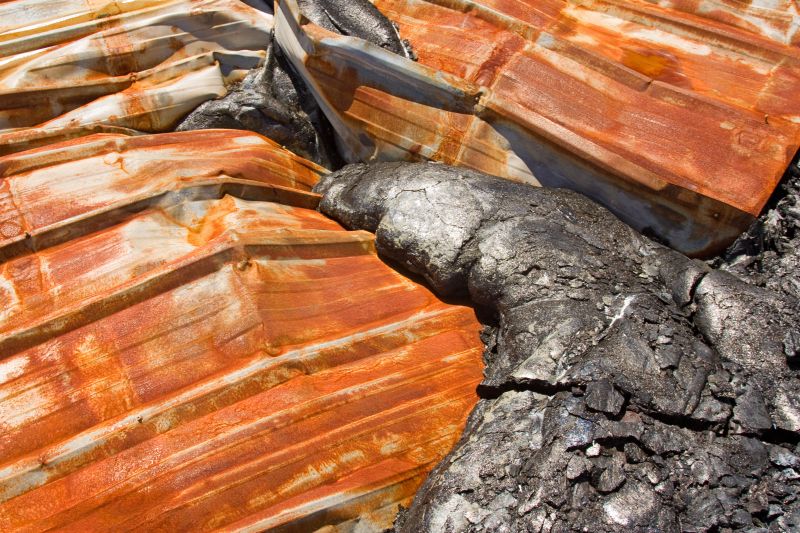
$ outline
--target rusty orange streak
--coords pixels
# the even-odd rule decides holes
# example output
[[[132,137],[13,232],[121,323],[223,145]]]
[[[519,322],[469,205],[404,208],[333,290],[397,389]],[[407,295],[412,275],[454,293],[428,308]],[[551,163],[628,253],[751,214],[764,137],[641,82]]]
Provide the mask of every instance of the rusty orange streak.
[[[0,158],[4,181],[19,198],[30,231],[58,226],[60,239],[41,240],[38,250],[7,252],[18,244],[7,242],[0,250],[8,259],[0,265],[0,350],[0,530],[71,530],[261,530],[281,525],[306,530],[362,518],[377,527],[388,527],[398,503],[407,504],[427,471],[450,450],[475,402],[482,366],[478,324],[471,309],[447,304],[378,260],[370,233],[346,231],[311,208],[317,198],[307,191],[321,170],[256,135],[244,132],[211,131],[138,137],[97,136]],[[233,173],[242,187],[225,191],[193,185],[230,182]],[[248,193],[277,187],[285,196]],[[111,207],[125,216],[104,217]]]

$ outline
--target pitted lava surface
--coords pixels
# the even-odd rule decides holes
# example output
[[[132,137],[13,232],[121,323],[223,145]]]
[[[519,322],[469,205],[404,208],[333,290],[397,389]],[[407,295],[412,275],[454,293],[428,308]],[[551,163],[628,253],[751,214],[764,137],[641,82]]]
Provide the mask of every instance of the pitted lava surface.
[[[435,164],[389,164],[355,165],[325,177],[315,189],[324,195],[320,209],[348,227],[375,231],[378,252],[423,275],[440,294],[466,293],[490,317],[484,333],[486,372],[478,405],[459,444],[428,478],[409,511],[396,522],[398,531],[696,531],[763,528],[781,532],[800,526],[798,495],[800,410],[798,399],[798,299],[788,291],[759,286],[655,244],[623,224],[603,208],[573,192],[515,184],[472,171]]]

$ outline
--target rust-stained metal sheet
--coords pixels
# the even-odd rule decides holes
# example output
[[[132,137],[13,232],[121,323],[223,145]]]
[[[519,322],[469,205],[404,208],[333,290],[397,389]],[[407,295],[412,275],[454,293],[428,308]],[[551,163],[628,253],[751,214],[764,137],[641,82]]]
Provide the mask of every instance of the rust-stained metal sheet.
[[[335,35],[304,20],[295,0],[278,0],[276,10],[276,37],[314,92],[344,143],[348,160],[432,159],[462,165],[519,181],[576,189],[603,203],[629,224],[689,253],[700,255],[718,251],[744,230],[763,207],[800,144],[800,56],[797,6],[791,2],[649,2],[642,0],[375,0],[375,6],[396,23],[419,57],[416,64],[357,39]]]
[[[37,146],[47,141],[69,138],[102,126],[125,128],[146,132],[160,132],[172,130],[178,121],[204,101],[224,95],[229,85],[239,80],[264,58],[272,27],[272,17],[237,0],[157,0],[99,1],[67,0],[52,2],[14,0],[0,3],[0,143],[5,152]]]
[[[240,131],[211,130],[135,137],[98,134],[0,158],[1,191],[0,336],[0,531],[90,531],[313,530],[325,526],[378,530],[390,524],[398,503],[408,504],[425,475],[455,442],[474,403],[482,366],[478,324],[471,309],[444,303],[376,258],[371,233],[347,231],[314,210],[319,197],[308,191],[323,171],[258,135]]]

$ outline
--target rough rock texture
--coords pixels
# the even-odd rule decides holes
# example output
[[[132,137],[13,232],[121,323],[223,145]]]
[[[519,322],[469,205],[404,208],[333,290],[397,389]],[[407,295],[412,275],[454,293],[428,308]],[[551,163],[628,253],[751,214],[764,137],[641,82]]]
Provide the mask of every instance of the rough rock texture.
[[[772,207],[765,212],[729,249],[718,266],[735,274],[753,284],[785,293],[800,299],[800,167],[795,163],[789,169],[783,183],[776,192]]]
[[[175,131],[218,128],[239,129],[257,132],[281,144],[292,151],[330,169],[342,167],[343,162],[338,153],[332,128],[303,82],[294,73],[272,40],[266,45],[267,55],[263,65],[251,71],[243,81],[221,98],[203,103],[180,122]],[[317,24],[333,32],[359,37],[405,57],[413,58],[413,53],[408,44],[402,41],[394,25],[367,0],[300,0],[304,15]],[[251,0],[253,6],[268,12],[273,10],[259,0]]]
[[[342,165],[336,151],[330,126],[303,84],[290,74],[289,66],[270,42],[266,59],[261,67],[252,70],[239,85],[231,89],[225,97],[205,102],[188,115],[177,127],[176,131],[217,128],[239,129],[257,132],[279,143],[292,151],[328,168],[336,168]]]
[[[800,526],[798,495],[800,410],[797,356],[798,300],[790,294],[756,286],[649,241],[586,198],[571,191],[535,188],[444,165],[391,163],[349,166],[323,179],[316,189],[324,195],[320,210],[348,226],[376,232],[378,251],[421,275],[441,294],[465,293],[491,317],[484,335],[487,366],[479,403],[459,444],[426,481],[411,509],[397,520],[399,531],[609,531],[632,530],[691,531],[760,528],[786,531]]]
[[[330,31],[360,38],[400,55],[409,58],[413,57],[409,44],[401,39],[395,25],[387,18],[368,0],[297,0],[303,15],[316,24]]]

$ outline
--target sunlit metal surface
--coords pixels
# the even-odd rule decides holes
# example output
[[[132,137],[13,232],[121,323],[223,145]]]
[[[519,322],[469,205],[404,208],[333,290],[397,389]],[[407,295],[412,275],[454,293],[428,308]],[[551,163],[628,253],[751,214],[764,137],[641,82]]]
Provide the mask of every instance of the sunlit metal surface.
[[[399,502],[407,505],[428,471],[453,446],[474,403],[482,366],[478,324],[471,309],[442,303],[427,290],[382,263],[375,255],[371,233],[347,231],[315,211],[318,196],[308,191],[323,170],[250,132],[212,130],[135,137],[101,134],[0,158],[1,187],[0,340],[0,531],[80,531],[311,530],[328,525],[343,530],[389,527]]]
[[[0,143],[6,153],[42,144],[41,139],[70,138],[102,125],[152,132],[170,131],[183,116],[205,101],[224,95],[229,85],[239,80],[264,58],[272,27],[272,16],[252,8],[237,0],[134,0],[109,2],[14,0],[0,3]]]
[[[747,227],[766,202],[800,143],[800,58],[797,5],[791,2],[691,2],[512,0],[375,0],[376,7],[396,22],[419,56],[419,64],[405,60],[360,40],[335,35],[304,20],[294,0],[280,0],[276,13],[276,36],[314,92],[347,148],[349,160],[432,159],[467,166],[519,181],[574,188],[603,203],[628,223],[686,252],[701,255],[720,250]]]

